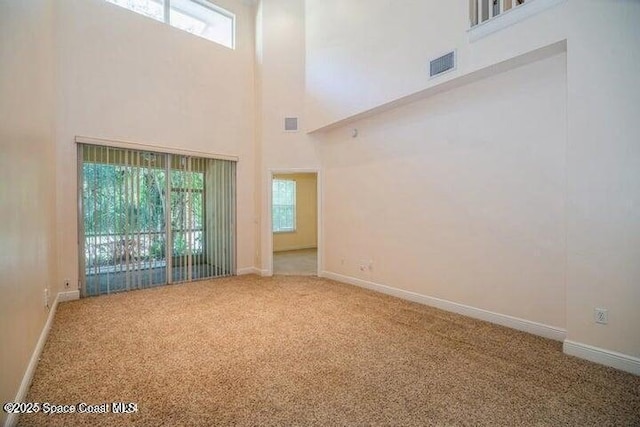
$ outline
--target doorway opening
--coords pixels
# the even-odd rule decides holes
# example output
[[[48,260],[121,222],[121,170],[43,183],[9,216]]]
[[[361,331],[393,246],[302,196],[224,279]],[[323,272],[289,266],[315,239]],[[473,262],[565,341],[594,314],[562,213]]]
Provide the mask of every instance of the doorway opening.
[[[272,246],[272,273],[278,275],[318,275],[318,249],[318,214],[319,210],[318,195],[318,172],[293,172],[279,173],[273,172],[271,176],[271,224]]]

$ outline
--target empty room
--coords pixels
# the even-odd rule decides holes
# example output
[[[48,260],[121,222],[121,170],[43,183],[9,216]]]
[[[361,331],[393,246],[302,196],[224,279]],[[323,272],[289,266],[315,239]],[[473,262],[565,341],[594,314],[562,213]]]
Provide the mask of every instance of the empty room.
[[[640,1],[621,0],[0,0],[0,378],[1,424],[7,426],[407,425],[640,426],[640,89]]]

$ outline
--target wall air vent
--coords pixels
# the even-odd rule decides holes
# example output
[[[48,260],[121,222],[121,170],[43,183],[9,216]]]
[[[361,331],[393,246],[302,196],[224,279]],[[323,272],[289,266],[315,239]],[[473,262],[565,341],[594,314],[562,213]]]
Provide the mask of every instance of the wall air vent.
[[[456,51],[452,51],[430,61],[430,78],[433,78],[444,73],[454,70],[456,67]]]
[[[284,120],[284,130],[287,132],[297,132],[298,130],[298,118],[296,117],[285,117]]]

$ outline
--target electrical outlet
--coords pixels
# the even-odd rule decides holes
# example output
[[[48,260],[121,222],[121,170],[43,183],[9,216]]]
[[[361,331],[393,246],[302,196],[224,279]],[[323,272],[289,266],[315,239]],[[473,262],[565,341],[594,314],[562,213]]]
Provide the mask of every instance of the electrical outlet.
[[[369,272],[373,271],[373,261],[371,260],[362,260],[359,265],[359,267],[360,271],[365,272]]]
[[[599,308],[595,308],[594,311],[595,322],[599,324],[608,324],[608,311],[607,309]]]
[[[64,286],[66,290],[67,288],[67,291],[70,287],[70,280],[68,279],[64,279]]]

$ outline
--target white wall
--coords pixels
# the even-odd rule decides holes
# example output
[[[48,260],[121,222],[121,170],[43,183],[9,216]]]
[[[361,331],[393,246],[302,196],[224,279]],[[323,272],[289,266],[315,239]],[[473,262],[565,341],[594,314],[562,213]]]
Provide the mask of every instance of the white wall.
[[[639,1],[569,0],[482,39],[469,42],[466,2],[407,2],[403,8],[383,0],[343,2],[336,0],[306,1],[306,88],[307,128],[316,131],[326,182],[324,197],[326,269],[438,297],[567,329],[567,339],[589,351],[589,346],[624,354],[635,372],[640,371],[640,334],[635,330],[640,323],[639,217],[640,126],[637,119],[640,91],[636,76],[640,66],[640,5]],[[363,120],[357,119],[361,114],[459,77],[566,39],[566,72],[556,56]],[[426,77],[427,58],[450,48],[458,48],[459,66],[455,72],[429,82]],[[594,323],[594,307],[608,308],[611,321],[605,327]],[[356,266],[372,258],[373,272],[361,272]],[[353,127],[360,128],[360,138],[348,138]],[[389,176],[381,164],[390,164],[397,174]],[[376,209],[382,196],[393,202]],[[326,129],[351,121],[348,126],[332,131]],[[555,3],[551,0],[536,0],[528,4]],[[486,109],[493,107],[498,111],[493,118]]]
[[[640,85],[638,81],[640,66],[640,3],[632,0],[612,2],[600,0],[572,2],[573,21],[568,47],[568,127],[569,131],[568,150],[569,167],[568,184],[567,321],[568,339],[640,358],[640,201],[640,122],[637,115],[640,110]],[[596,325],[593,320],[594,307],[608,308],[610,317],[608,326]]]
[[[55,196],[53,150],[54,115],[53,84],[53,58],[52,3],[47,0],[20,1],[0,0],[0,295],[0,402],[14,401],[19,386],[47,317],[48,311],[44,304],[44,289],[51,286],[55,271],[55,250],[53,237],[54,203]],[[4,423],[6,416],[4,412],[0,416],[0,423]]]
[[[566,38],[566,15],[567,3],[563,2],[516,25],[471,43],[468,33],[469,18],[468,1],[406,1],[401,4],[384,0],[307,0],[306,7],[306,129],[313,130],[327,126],[381,105],[510,58],[557,42]],[[428,60],[453,49],[457,50],[459,63],[455,71],[433,80],[428,79]],[[535,0],[539,2],[555,4],[557,0]]]
[[[358,138],[352,138],[351,127],[335,130],[326,135],[321,149],[325,180],[324,192],[325,270],[532,321],[559,328],[565,327],[564,255],[566,243],[564,234],[565,214],[564,184],[566,179],[566,58],[560,55],[352,124],[359,132]],[[373,271],[359,271],[360,264],[373,261]]]
[[[237,215],[238,269],[254,266],[255,236],[253,229],[255,216],[254,77],[254,10],[241,0],[221,0],[216,3],[235,13],[237,18],[237,43],[234,51],[100,0],[65,0],[56,4],[57,53],[59,57],[57,72],[58,127],[56,138],[56,160],[59,166],[57,178],[57,237],[59,252],[67,255],[59,260],[58,284],[68,277],[77,284],[77,209],[75,152],[74,136],[79,135],[120,140],[239,156],[237,175]]]
[[[258,4],[256,65],[258,113],[256,125],[260,160],[257,164],[258,186],[261,189],[259,203],[261,215],[257,220],[259,225],[257,232],[260,239],[260,250],[256,257],[256,266],[263,271],[269,270],[271,232],[268,222],[269,209],[267,196],[271,182],[269,170],[284,170],[293,169],[316,170],[319,166],[316,143],[304,132],[284,132],[284,117],[299,117],[300,128],[304,129],[307,118],[304,113],[305,75],[305,39],[304,0],[261,0]]]

